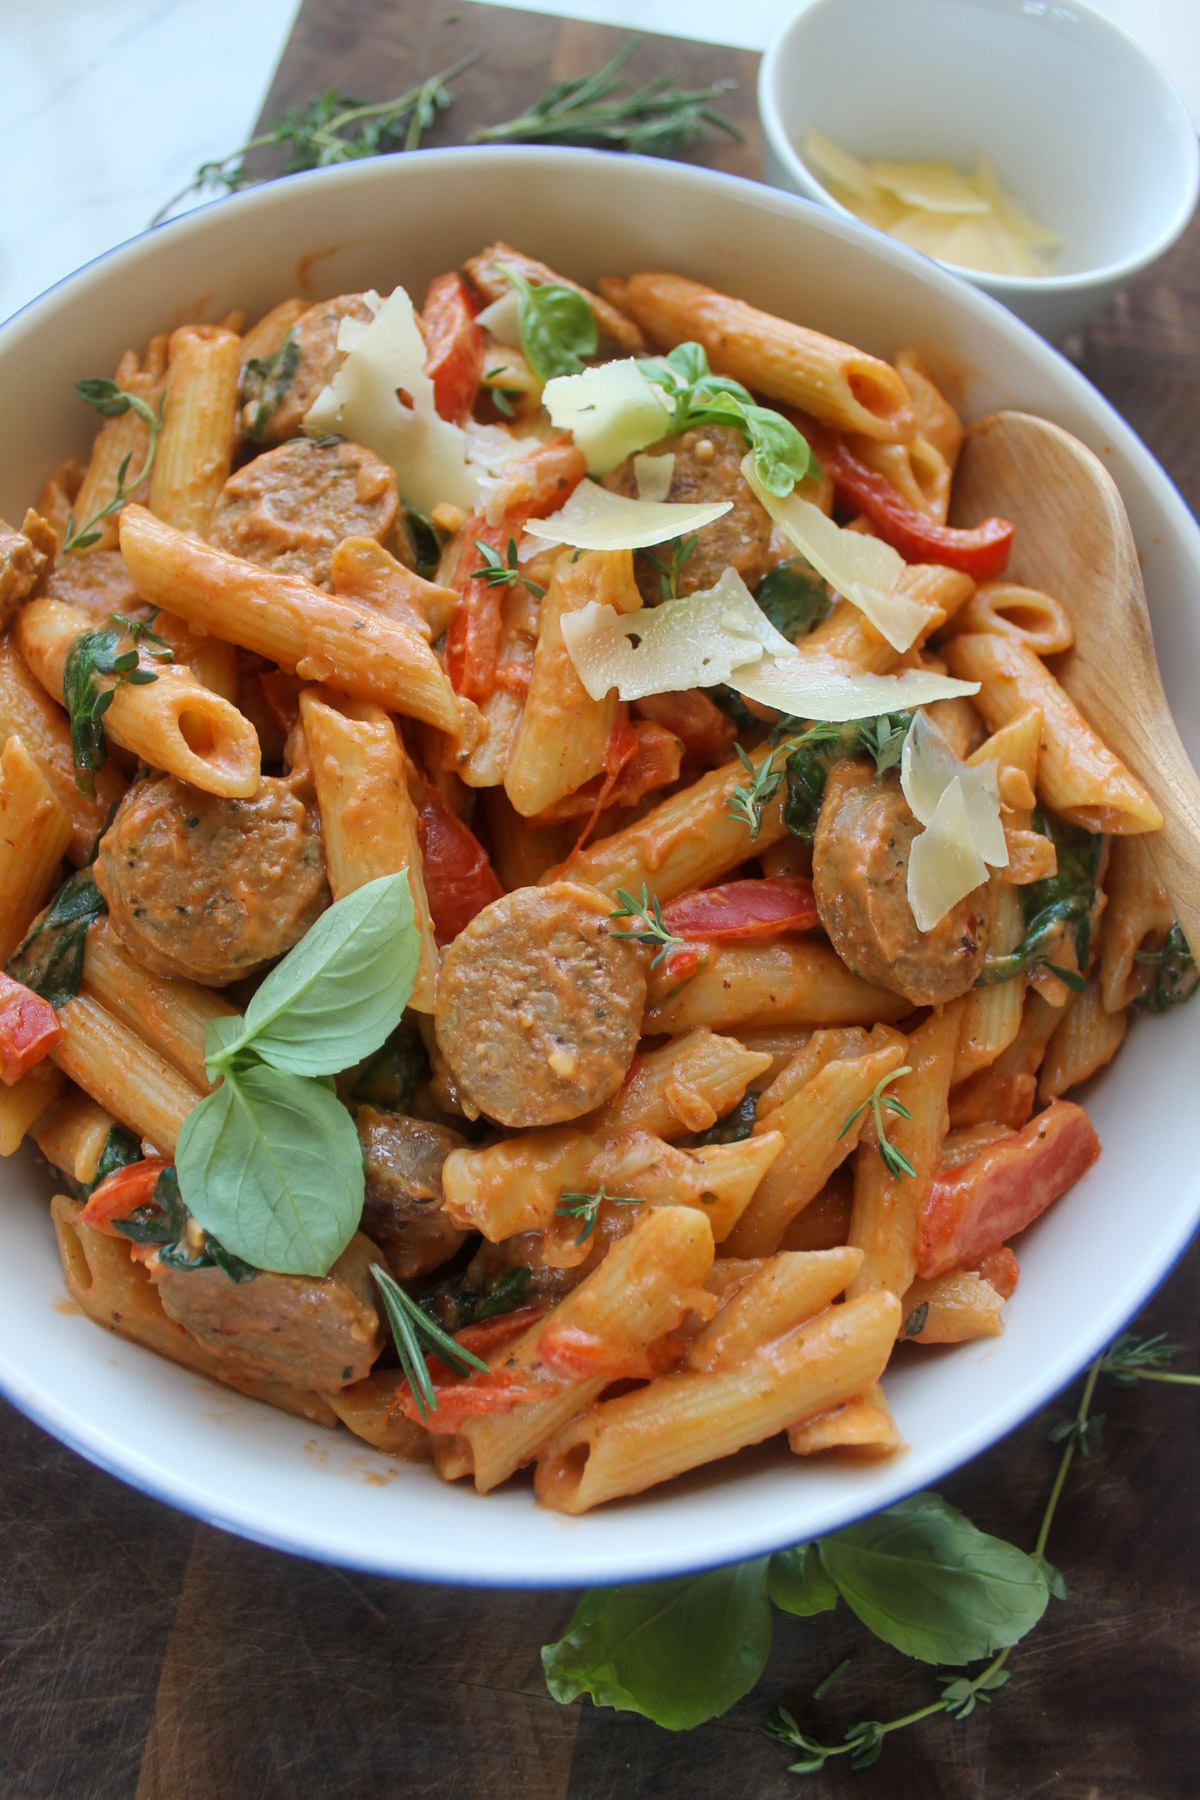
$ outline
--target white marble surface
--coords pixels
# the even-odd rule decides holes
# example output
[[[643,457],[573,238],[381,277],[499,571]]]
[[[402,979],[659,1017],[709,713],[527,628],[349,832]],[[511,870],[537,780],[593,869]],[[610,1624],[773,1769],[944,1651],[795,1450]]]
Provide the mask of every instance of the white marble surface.
[[[0,131],[0,320],[89,259],[140,231],[163,200],[184,185],[201,161],[221,156],[245,138],[255,118],[296,9],[296,0],[0,0],[0,62],[9,96]],[[794,8],[790,0],[600,0],[506,0],[510,5],[761,49]],[[1200,3],[1196,0],[1092,0],[1135,37],[1170,71],[1200,124]]]

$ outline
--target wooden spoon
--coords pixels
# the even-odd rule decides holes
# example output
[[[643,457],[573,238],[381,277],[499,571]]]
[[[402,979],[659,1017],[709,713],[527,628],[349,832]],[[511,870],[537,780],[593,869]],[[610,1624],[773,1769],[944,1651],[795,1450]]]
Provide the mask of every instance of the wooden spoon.
[[[1164,828],[1146,841],[1190,945],[1200,952],[1200,782],[1182,744],[1163,689],[1132,531],[1116,485],[1099,459],[1071,434],[1046,420],[1013,411],[999,411],[980,419],[969,429],[955,476],[951,522],[966,526],[994,514],[1012,520],[1017,529],[1005,579],[1048,592],[1065,604],[1075,627],[1075,645],[1060,661],[1055,673],[1090,723],[1144,784],[1165,816]]]

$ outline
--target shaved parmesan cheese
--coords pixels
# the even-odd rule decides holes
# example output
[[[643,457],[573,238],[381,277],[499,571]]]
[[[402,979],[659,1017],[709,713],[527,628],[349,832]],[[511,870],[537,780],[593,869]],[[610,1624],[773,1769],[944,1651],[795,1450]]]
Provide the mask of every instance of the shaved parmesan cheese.
[[[957,171],[949,161],[909,162],[892,162],[876,159],[869,164],[870,174],[878,185],[895,194],[905,205],[927,211],[959,214],[986,213],[989,205]]]
[[[775,522],[830,586],[858,607],[894,648],[902,652],[912,645],[926,621],[926,613],[920,605],[898,589],[906,564],[901,556],[881,540],[839,527],[818,508],[794,492],[782,498],[769,493],[757,480],[752,454],[746,456],[741,466],[743,477]]]
[[[522,349],[520,327],[520,298],[515,288],[510,288],[477,315],[476,323],[490,334],[495,341],[509,347]]]
[[[1009,856],[1000,815],[996,760],[992,759],[971,766],[958,760],[943,736],[924,714],[917,712],[905,738],[901,759],[901,786],[912,812],[921,824],[929,827],[945,791],[955,779],[960,783],[974,847],[987,863],[999,867],[1007,866]]]
[[[795,717],[812,720],[839,722],[915,707],[940,699],[978,692],[978,684],[959,681],[933,671],[908,669],[895,676],[866,673],[849,661],[832,655],[798,654],[789,646],[789,654],[769,657],[749,668],[738,668],[727,680],[743,696]]]
[[[345,318],[339,327],[338,348],[346,353],[344,362],[307,412],[303,427],[312,436],[338,432],[376,453],[394,469],[403,500],[427,513],[446,500],[468,511],[475,509],[478,479],[485,473],[498,473],[507,461],[536,446],[537,439],[517,440],[501,427],[470,424],[466,430],[440,418],[435,408],[432,382],[425,373],[425,347],[408,294],[399,286],[385,302],[374,292],[364,296],[376,314],[371,322]]]
[[[809,128],[804,132],[800,146],[803,157],[815,171],[831,182],[847,190],[862,201],[871,202],[877,198],[878,186],[867,164],[842,148],[817,129]]]
[[[730,511],[731,502],[677,504],[630,498],[605,489],[590,481],[582,482],[559,512],[537,522],[538,535],[547,540],[585,549],[638,549],[665,542],[697,531]]]
[[[659,388],[649,382],[631,358],[583,370],[580,374],[553,378],[546,385],[542,400],[555,427],[572,431],[574,439],[587,458],[589,472],[599,476],[609,472],[630,455],[669,433],[673,415]]]
[[[561,618],[560,627],[566,647],[586,690],[597,701],[615,687],[622,700],[630,701],[665,692],[726,682],[735,668],[760,660],[765,651],[790,648],[757,606],[737,571],[726,569],[715,588],[625,615],[594,602]]]
[[[633,464],[635,481],[639,498],[646,501],[659,502],[666,501],[670,490],[675,464],[674,452],[655,456],[644,454],[635,455]]]
[[[931,930],[952,907],[987,879],[987,867],[971,840],[971,830],[961,780],[956,776],[945,789],[929,824],[910,847],[907,884],[908,900],[919,930]]]
[[[959,761],[933,724],[918,711],[907,734],[901,756],[901,786],[913,814],[925,828],[911,847],[907,885],[909,902],[919,929],[928,930],[987,876],[986,865],[1005,867],[1010,859],[1000,816],[996,761],[970,766]]]

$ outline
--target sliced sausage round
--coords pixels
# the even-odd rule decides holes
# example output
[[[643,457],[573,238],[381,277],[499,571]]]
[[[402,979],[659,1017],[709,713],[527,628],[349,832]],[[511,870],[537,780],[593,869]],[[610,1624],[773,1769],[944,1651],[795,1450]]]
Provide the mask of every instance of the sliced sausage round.
[[[299,434],[306,414],[342,361],[336,342],[343,318],[353,318],[369,324],[374,315],[363,295],[355,293],[316,303],[298,317],[276,355],[262,360],[260,369],[247,364],[242,373],[240,425],[244,437],[256,443],[279,444]]]
[[[636,1049],[646,997],[645,954],[610,931],[611,900],[592,889],[568,881],[517,889],[481,910],[445,950],[438,983],[435,1016],[436,1040],[461,1091],[488,1117],[510,1127],[546,1125],[580,1117],[612,1096],[620,1086]]]
[[[323,848],[312,818],[288,780],[265,777],[253,799],[226,799],[204,793],[177,778],[161,776],[137,782],[124,797],[99,847],[93,873],[116,930],[130,952],[151,971],[168,976],[184,976],[215,988],[251,974],[295,945],[330,902]]]
[[[705,503],[731,501],[731,510],[696,534],[696,543],[678,570],[674,591],[681,596],[714,586],[726,568],[734,567],[752,591],[777,557],[771,554],[772,521],[743,478],[740,467],[748,447],[745,438],[732,426],[709,425],[690,429],[653,445],[646,455],[673,454],[675,459],[667,500],[671,502]],[[659,569],[649,560],[652,555],[669,566],[678,543],[664,543],[635,558],[638,586],[648,604],[656,604],[662,597]],[[603,485],[631,497],[638,493],[633,458],[629,458],[603,480]]]
[[[355,1119],[365,1166],[365,1200],[360,1228],[384,1253],[389,1266],[398,1279],[407,1280],[438,1267],[457,1250],[467,1235],[456,1227],[445,1210],[441,1173],[446,1156],[454,1149],[466,1147],[468,1141],[456,1131],[433,1122],[360,1105],[355,1108]]]
[[[301,576],[318,586],[330,587],[332,551],[346,537],[361,536],[384,542],[394,530],[399,509],[395,475],[391,468],[372,452],[348,441],[316,441],[299,438],[255,457],[229,478],[218,500],[207,532],[209,542],[223,551],[278,572]]]
[[[987,884],[972,891],[928,932],[918,929],[906,894],[910,846],[921,828],[910,809],[893,771],[879,779],[869,764],[847,759],[830,770],[814,841],[813,886],[820,919],[842,961],[865,980],[897,991],[918,1005],[939,1005],[969,990],[982,968],[989,927]]]

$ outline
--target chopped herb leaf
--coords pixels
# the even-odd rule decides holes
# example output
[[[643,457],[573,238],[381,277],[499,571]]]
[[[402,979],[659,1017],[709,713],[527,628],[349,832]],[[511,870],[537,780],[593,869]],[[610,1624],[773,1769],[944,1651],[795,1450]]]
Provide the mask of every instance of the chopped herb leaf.
[[[240,1284],[251,1280],[260,1271],[227,1250],[213,1237],[194,1223],[181,1197],[176,1169],[172,1164],[159,1174],[151,1201],[137,1208],[125,1218],[113,1221],[114,1228],[136,1243],[156,1245],[161,1264],[173,1269],[187,1271],[216,1266],[231,1281]]]
[[[1135,1002],[1140,1008],[1153,1013],[1161,1013],[1192,998],[1200,984],[1200,975],[1180,925],[1176,922],[1172,925],[1163,944],[1155,950],[1135,952],[1135,962],[1154,967],[1153,984]]]
[[[817,572],[800,560],[787,560],[779,563],[769,570],[754,590],[754,599],[773,625],[793,643],[799,643],[816,624],[828,616],[832,606],[832,590]]]
[[[241,399],[245,406],[257,402],[253,417],[247,429],[247,435],[252,441],[260,442],[273,412],[278,408],[299,367],[301,359],[301,346],[290,329],[278,347],[268,358],[249,358],[242,371]]]
[[[73,873],[33,924],[7,965],[7,972],[57,1009],[78,994],[82,981],[85,940],[88,926],[105,911],[105,902],[95,884],[90,868]]]

